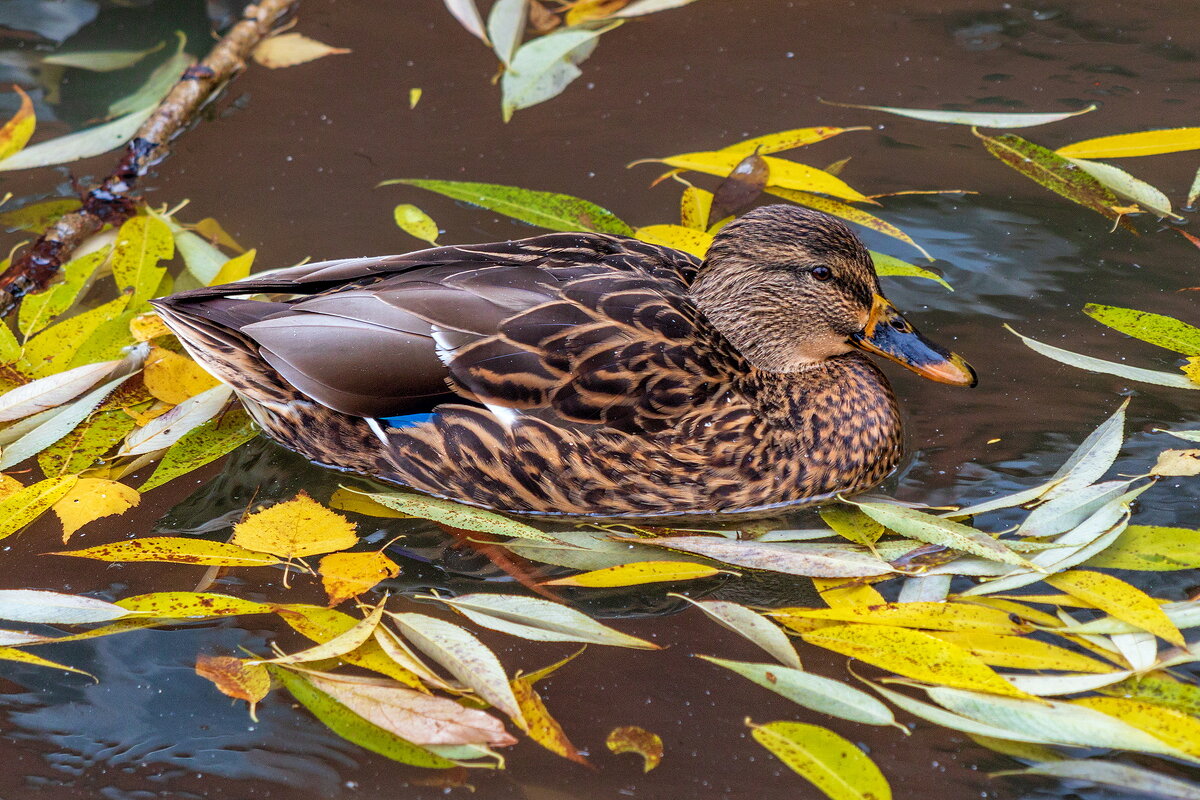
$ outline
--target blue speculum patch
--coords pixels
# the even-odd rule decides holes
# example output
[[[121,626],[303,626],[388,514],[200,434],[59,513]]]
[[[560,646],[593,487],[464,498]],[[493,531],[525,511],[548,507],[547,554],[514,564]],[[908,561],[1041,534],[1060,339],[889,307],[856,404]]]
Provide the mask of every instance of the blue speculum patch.
[[[434,414],[430,412],[389,417],[381,417],[377,419],[387,427],[398,428],[411,427],[421,423],[428,422],[433,418]]]

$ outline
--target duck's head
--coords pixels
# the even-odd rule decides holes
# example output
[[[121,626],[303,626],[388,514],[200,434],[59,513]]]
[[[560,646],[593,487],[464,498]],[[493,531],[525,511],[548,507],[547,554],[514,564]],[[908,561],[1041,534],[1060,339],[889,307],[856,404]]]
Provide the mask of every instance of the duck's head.
[[[848,226],[825,214],[791,205],[773,205],[753,209],[718,232],[689,294],[710,321],[757,368],[773,372],[797,372],[856,349],[882,355],[933,381],[973,387],[977,376],[965,360],[924,338],[883,295],[869,252]]]

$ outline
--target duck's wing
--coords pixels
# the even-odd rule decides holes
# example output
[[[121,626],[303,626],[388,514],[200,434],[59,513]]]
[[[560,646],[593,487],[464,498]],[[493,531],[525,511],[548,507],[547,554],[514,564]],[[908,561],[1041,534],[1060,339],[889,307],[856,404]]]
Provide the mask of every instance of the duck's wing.
[[[164,312],[225,327],[254,344],[262,358],[293,386],[322,405],[356,416],[384,418],[410,413],[452,393],[503,414],[509,409],[560,424],[601,424],[624,430],[652,431],[667,428],[682,412],[726,390],[744,366],[736,352],[685,297],[699,262],[689,255],[623,237],[594,234],[552,234],[514,242],[432,249],[395,257],[327,262],[281,270],[234,284],[194,290],[159,301]],[[290,295],[281,302],[242,301],[235,296],[256,293]]]

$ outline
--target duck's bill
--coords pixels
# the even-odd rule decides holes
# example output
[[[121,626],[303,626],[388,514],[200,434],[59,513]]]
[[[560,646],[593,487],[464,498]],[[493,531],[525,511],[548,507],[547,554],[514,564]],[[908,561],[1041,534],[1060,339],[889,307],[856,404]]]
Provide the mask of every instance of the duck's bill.
[[[931,380],[952,385],[975,386],[977,379],[974,370],[962,357],[947,351],[927,339],[908,323],[894,306],[877,294],[864,332],[850,336],[851,343],[860,349],[886,357]]]

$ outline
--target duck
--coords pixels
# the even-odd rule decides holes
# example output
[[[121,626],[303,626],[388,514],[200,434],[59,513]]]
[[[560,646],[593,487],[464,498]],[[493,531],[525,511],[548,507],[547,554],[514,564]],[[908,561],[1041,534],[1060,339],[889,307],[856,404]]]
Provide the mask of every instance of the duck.
[[[889,359],[936,383],[975,386],[976,374],[965,360],[924,338],[883,294],[870,254],[848,225],[823,213],[791,205],[767,205],[749,211],[717,232],[705,258],[618,234],[563,232],[488,244],[435,247],[401,255],[323,261],[261,273],[233,283],[185,291],[152,301],[159,315],[195,360],[234,391],[263,432],[316,464],[470,505],[519,515],[603,518],[764,516],[872,489],[897,467],[903,454],[901,410],[888,380],[868,354]]]

